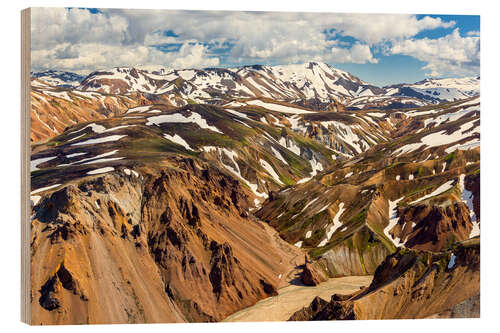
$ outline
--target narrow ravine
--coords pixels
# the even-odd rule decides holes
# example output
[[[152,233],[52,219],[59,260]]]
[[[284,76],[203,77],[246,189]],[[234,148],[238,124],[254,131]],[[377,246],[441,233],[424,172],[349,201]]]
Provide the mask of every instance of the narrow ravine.
[[[253,306],[247,308],[239,311],[228,317],[223,321],[228,322],[243,322],[266,321],[285,321],[289,319],[292,314],[304,307],[309,305],[316,296],[329,300],[333,294],[349,294],[359,290],[363,286],[368,286],[372,280],[372,276],[347,276],[349,277],[333,278],[314,287],[291,284],[278,290],[278,295],[260,301]]]

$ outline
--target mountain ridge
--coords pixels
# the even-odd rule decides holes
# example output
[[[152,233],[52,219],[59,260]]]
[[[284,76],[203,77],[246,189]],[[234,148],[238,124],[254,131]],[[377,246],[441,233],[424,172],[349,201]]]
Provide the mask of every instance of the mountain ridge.
[[[104,93],[123,93],[138,92],[156,94],[176,93],[187,99],[191,99],[199,102],[203,99],[215,100],[223,94],[238,98],[252,98],[265,97],[292,102],[314,100],[316,105],[321,107],[334,101],[345,103],[359,97],[416,97],[424,102],[452,101],[461,98],[471,97],[479,93],[479,78],[445,79],[426,79],[412,84],[404,83],[380,87],[368,83],[349,73],[320,62],[309,62],[300,64],[268,66],[264,65],[250,65],[224,68],[210,67],[199,69],[175,69],[157,66],[117,67],[92,72],[82,79],[77,89],[84,91],[94,91]],[[453,89],[452,93],[445,94],[438,91],[438,86],[444,89]],[[42,73],[33,73],[34,77],[42,77]],[[466,80],[470,81],[467,87],[463,84]],[[430,83],[435,83],[433,87],[425,87]]]

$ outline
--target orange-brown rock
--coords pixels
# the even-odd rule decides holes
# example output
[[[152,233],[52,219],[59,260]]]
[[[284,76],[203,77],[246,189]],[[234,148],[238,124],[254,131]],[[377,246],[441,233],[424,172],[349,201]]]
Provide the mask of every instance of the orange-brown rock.
[[[288,263],[301,252],[288,245],[277,246],[269,226],[247,217],[248,197],[240,182],[222,173],[217,169],[189,159],[178,159],[175,163],[160,170],[144,169],[139,177],[117,170],[112,173],[83,179],[43,197],[34,208],[31,247],[32,254],[31,273],[32,298],[31,309],[32,324],[181,322],[179,321],[219,321],[235,311],[252,305],[262,298],[275,294],[280,274],[293,267]]]
[[[406,240],[405,245],[407,247],[424,250],[434,251],[438,251],[444,248],[453,242],[468,239],[472,228],[472,224],[470,216],[470,212],[465,203],[461,202],[457,202],[445,207],[423,204],[404,208],[397,225],[401,227],[400,239]]]
[[[450,250],[440,253],[402,249],[391,255],[377,268],[372,282],[369,287],[362,289],[358,292],[351,295],[343,296],[333,295],[329,303],[315,301],[310,306],[296,312],[289,320],[335,320],[358,319],[392,319],[440,317],[477,317],[479,313],[480,275],[480,250],[479,239],[474,239],[453,245]]]
[[[305,307],[302,309],[294,313],[289,319],[289,321],[306,321],[315,316],[320,311],[328,304],[328,302],[319,297],[315,297],[309,306]]]
[[[306,262],[304,265],[303,270],[301,277],[303,283],[308,286],[315,286],[321,283],[322,282],[326,281],[326,278],[322,272],[311,264]]]
[[[56,136],[61,133],[68,127],[78,123],[107,118],[122,114],[128,109],[144,103],[151,104],[139,96],[132,98],[120,95],[112,96],[95,93],[85,93],[76,91],[56,90],[52,90],[32,89],[30,94],[31,108],[31,125],[30,136],[31,142],[36,142]]]

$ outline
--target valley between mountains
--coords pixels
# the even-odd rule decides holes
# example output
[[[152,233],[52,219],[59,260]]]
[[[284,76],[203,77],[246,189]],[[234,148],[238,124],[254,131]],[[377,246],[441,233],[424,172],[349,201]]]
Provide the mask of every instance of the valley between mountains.
[[[78,324],[241,321],[264,320],[333,320],[479,317],[480,303],[480,115],[479,78],[429,79],[412,84],[377,87],[321,62],[296,65],[193,69],[167,69],[117,68],[94,72],[87,76],[55,71],[31,73],[31,324]]]

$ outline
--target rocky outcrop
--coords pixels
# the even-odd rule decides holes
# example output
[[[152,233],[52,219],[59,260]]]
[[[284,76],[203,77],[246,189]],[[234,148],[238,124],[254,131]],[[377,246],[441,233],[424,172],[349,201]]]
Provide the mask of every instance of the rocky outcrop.
[[[309,286],[315,286],[321,283],[322,282],[326,281],[326,278],[322,272],[311,264],[306,262],[304,265],[301,277],[301,279],[304,285]]]
[[[405,249],[400,249],[395,253],[387,257],[377,269],[372,282],[370,286],[351,295],[343,296],[333,295],[329,303],[316,302],[294,314],[289,320],[332,320],[355,319],[391,319],[439,317],[452,317],[469,316],[474,317],[479,314],[480,274],[480,248],[478,238],[466,242],[454,244],[447,252],[437,253]]]
[[[411,248],[422,250],[435,251],[439,251],[455,241],[459,241],[468,239],[473,226],[470,216],[470,212],[465,203],[461,202],[457,202],[446,206],[440,206],[424,204],[407,207],[400,212],[400,217],[397,226],[393,231],[397,234],[400,239],[405,240],[405,246]],[[399,228],[400,232],[396,233]]]
[[[232,237],[224,237],[224,232],[216,232],[222,227],[237,232],[241,232],[239,223],[244,223],[241,216],[248,206],[248,199],[243,195],[238,182],[221,173],[215,168],[201,169],[190,160],[181,161],[184,171],[163,172],[159,175],[151,177],[145,185],[142,212],[143,221],[147,226],[148,246],[152,255],[160,270],[163,279],[171,288],[174,301],[180,303],[188,300],[196,302],[200,310],[215,320],[220,320],[240,308],[251,305],[269,294],[267,285],[271,286],[272,291],[277,287],[257,267],[252,267],[241,261],[235,247],[241,249],[241,243]],[[192,314],[186,309],[186,317],[193,319]],[[178,189],[183,189],[180,199],[177,193]]]
[[[330,277],[335,277],[355,275],[372,275],[377,267],[389,253],[389,250],[381,244],[376,244],[368,250],[361,253],[348,245],[341,244],[334,247],[323,254],[319,260],[323,262],[329,273]]]
[[[60,289],[63,288],[70,292],[74,295],[79,297],[83,301],[88,301],[87,297],[82,293],[78,285],[78,283],[73,277],[71,273],[65,268],[64,263],[61,264],[57,272],[44,283],[39,291],[40,295],[39,302],[41,306],[47,310],[51,311],[61,307],[61,301],[58,297]]]
[[[34,208],[31,237],[31,288],[32,292],[31,317],[31,324],[78,324],[97,323],[180,322],[185,320],[177,305],[170,300],[164,291],[164,285],[153,260],[146,249],[147,242],[141,225],[137,223],[136,216],[141,204],[141,184],[139,178],[122,174],[116,174],[92,178],[73,185],[69,185],[42,198]]]
[[[328,302],[319,297],[315,297],[309,306],[302,309],[294,313],[289,319],[289,321],[306,321],[316,316],[318,312],[322,310],[328,303]]]
[[[290,255],[274,245],[264,226],[242,214],[248,210],[248,199],[239,182],[214,168],[189,159],[175,159],[176,167],[141,171],[140,177],[119,170],[105,175],[87,178],[42,197],[33,210],[32,233],[32,324],[177,322],[182,321],[218,321],[238,310],[252,305],[261,299],[275,294],[282,260]]]

